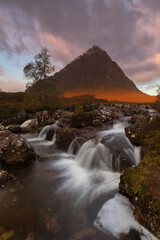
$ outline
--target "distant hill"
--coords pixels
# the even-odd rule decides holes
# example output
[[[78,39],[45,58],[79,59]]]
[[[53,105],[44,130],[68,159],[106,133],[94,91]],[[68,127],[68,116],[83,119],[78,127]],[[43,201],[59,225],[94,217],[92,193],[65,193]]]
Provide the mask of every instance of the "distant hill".
[[[155,97],[150,96],[141,92],[136,86],[133,81],[128,78],[116,62],[112,61],[111,57],[103,50],[99,46],[94,46],[74,60],[61,70],[48,79],[48,85],[52,84],[52,82],[56,82],[58,87],[64,91],[64,96],[69,97],[84,95],[94,95],[96,98],[107,99],[111,101],[115,100],[119,101],[134,102],[151,102],[155,101]],[[29,90],[32,91],[32,88]]]

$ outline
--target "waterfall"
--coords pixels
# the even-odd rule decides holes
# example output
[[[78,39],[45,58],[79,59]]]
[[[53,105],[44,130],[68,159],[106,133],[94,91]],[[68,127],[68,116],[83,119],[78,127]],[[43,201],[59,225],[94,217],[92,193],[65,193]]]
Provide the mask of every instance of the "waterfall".
[[[47,132],[51,129],[54,129],[58,127],[58,123],[60,122],[56,121],[53,125],[48,125],[44,127],[41,131],[38,136],[38,139],[45,140]]]
[[[121,122],[122,123],[116,123],[110,130],[100,131],[97,138],[86,141],[80,148],[75,157],[69,153],[73,153],[73,145],[76,140],[72,141],[67,153],[63,154],[59,154],[59,159],[53,163],[53,167],[58,171],[58,177],[60,180],[60,185],[57,191],[58,196],[65,195],[74,202],[74,207],[79,208],[85,208],[94,204],[94,202],[101,198],[101,196],[106,196],[106,202],[101,207],[96,218],[93,223],[96,228],[111,236],[115,239],[121,239],[121,235],[126,234],[130,234],[130,230],[133,229],[139,234],[141,240],[157,240],[154,236],[143,227],[136,222],[133,215],[133,206],[127,198],[118,193],[119,188],[121,165],[124,159],[120,160],[123,154],[133,165],[137,165],[140,161],[140,148],[133,146],[125,134],[125,124]],[[118,151],[121,147],[121,154],[115,155],[114,151]],[[103,139],[105,140],[103,144]],[[93,207],[92,211],[94,211]]]
[[[40,146],[50,146],[55,144],[56,138],[56,131],[58,127],[59,122],[57,120],[54,124],[45,126],[41,131],[37,137],[33,138],[27,138],[27,140],[33,144],[33,146],[39,145]],[[46,140],[46,136],[47,132],[51,129],[55,129],[55,132],[53,136],[52,141],[48,141]]]
[[[112,147],[112,142],[119,137],[125,145],[126,149],[124,149],[122,153],[129,158],[133,165],[137,165],[139,161],[140,152],[140,148],[134,147],[126,137],[124,127],[126,126],[122,123],[116,123],[111,129],[99,132],[97,139],[92,139],[85,142],[80,148],[76,155],[77,156],[70,155],[69,153],[72,153],[72,146],[75,140],[71,144],[68,150],[68,154],[61,155],[59,160],[53,163],[54,168],[59,172],[59,177],[61,180],[61,184],[58,190],[58,194],[63,193],[69,194],[70,196],[74,197],[74,201],[78,203],[86,199],[86,201],[91,202],[96,198],[101,195],[108,192],[113,191],[118,191],[120,178],[121,160],[121,155],[119,154],[115,156],[114,155],[109,147],[107,147],[101,142],[103,137],[109,137],[109,143]]]

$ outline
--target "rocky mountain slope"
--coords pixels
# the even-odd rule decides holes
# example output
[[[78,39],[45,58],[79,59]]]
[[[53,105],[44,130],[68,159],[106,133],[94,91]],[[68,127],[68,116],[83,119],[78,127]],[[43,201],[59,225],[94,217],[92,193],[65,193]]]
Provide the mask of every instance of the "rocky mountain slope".
[[[59,88],[63,90],[66,97],[69,97],[83,95],[93,95],[97,98],[130,102],[151,102],[155,100],[155,98],[141,92],[136,86],[125,74],[115,61],[112,61],[111,57],[103,50],[99,46],[94,46],[74,60],[61,70],[48,79],[48,85],[51,86],[52,82],[56,82]]]

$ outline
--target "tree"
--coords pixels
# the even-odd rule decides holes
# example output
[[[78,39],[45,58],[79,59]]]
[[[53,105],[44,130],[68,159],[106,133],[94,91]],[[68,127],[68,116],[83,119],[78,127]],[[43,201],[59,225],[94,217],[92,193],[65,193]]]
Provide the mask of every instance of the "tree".
[[[25,66],[23,70],[24,74],[27,79],[31,81],[32,82],[27,83],[26,87],[29,88],[34,84],[39,81],[43,81],[43,92],[44,108],[46,105],[46,80],[49,76],[49,75],[55,71],[55,67],[51,64],[49,52],[49,50],[45,47],[41,49],[40,53],[39,53],[34,57],[34,61],[32,61]]]

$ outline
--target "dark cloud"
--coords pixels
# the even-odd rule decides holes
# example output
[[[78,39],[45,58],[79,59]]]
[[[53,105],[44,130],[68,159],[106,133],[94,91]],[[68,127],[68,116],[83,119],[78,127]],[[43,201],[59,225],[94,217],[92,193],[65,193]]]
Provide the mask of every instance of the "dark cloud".
[[[148,13],[151,5],[151,14],[153,14],[155,8],[160,8],[159,0],[143,0],[139,1],[131,0],[56,0],[30,0],[26,1],[18,0],[0,0],[0,8],[7,18],[7,23],[0,25],[0,48],[11,54],[20,54],[33,48],[30,39],[36,43],[37,47],[48,43],[55,61],[61,61],[64,65],[70,61],[92,45],[96,44],[105,49],[113,59],[119,62],[121,66],[127,69],[126,64],[130,66],[126,72],[130,74],[137,73],[144,71],[154,70],[155,64],[148,65],[146,60],[152,55],[154,55],[153,49],[155,44],[155,38],[154,34],[146,29],[144,24],[150,21]],[[15,30],[14,39],[16,41],[11,41],[12,37],[7,27],[9,22],[10,27]],[[138,6],[143,6],[144,2],[146,3],[145,9],[148,8],[147,12]],[[143,62],[143,66],[138,64]]]
[[[128,67],[125,68],[125,69],[129,75],[132,75],[136,73],[149,72],[157,70],[157,65],[155,63],[149,62],[150,63],[139,64]]]

